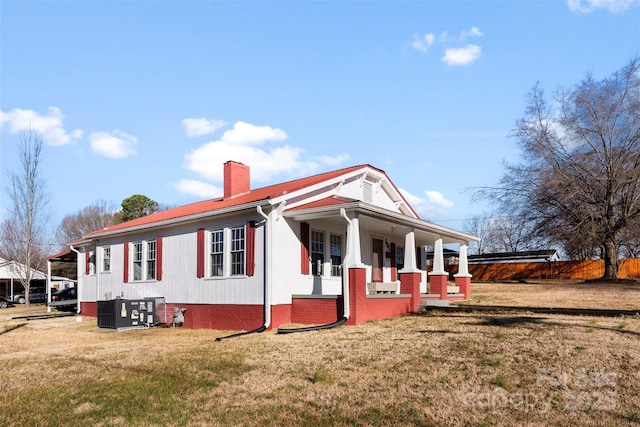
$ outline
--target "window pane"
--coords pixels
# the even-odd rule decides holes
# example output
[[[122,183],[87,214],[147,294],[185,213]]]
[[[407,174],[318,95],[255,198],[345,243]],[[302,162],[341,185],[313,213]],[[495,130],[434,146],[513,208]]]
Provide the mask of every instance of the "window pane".
[[[223,276],[223,249],[224,247],[223,242],[224,238],[224,234],[222,230],[218,230],[211,233],[211,276]]]
[[[151,280],[155,279],[156,275],[156,241],[147,242],[147,259],[146,266],[147,264],[146,279]]]
[[[331,276],[340,276],[341,274],[342,255],[341,254],[342,250],[341,243],[341,236],[332,234],[330,237],[330,247],[331,269]]]
[[[105,272],[109,272],[110,270],[110,264],[111,258],[110,251],[110,247],[107,247],[103,248],[103,271]]]
[[[322,266],[324,262],[324,232],[318,231],[311,231],[311,250],[312,272],[313,275],[322,275]]]
[[[397,246],[396,249],[396,255],[395,253],[396,259],[396,265],[398,270],[400,270],[404,268],[404,248],[402,247]]]
[[[231,275],[242,275],[245,273],[244,268],[244,227],[239,227],[237,228],[231,229]]]
[[[134,243],[133,246],[133,280],[142,280],[142,243]]]
[[[231,264],[232,269],[231,274],[234,275],[243,275],[244,273],[244,252],[232,252],[231,254],[232,266]]]

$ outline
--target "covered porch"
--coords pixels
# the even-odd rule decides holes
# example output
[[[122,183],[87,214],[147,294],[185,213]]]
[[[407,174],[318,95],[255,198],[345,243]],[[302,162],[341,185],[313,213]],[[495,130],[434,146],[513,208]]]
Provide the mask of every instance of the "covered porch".
[[[475,236],[360,202],[356,201],[333,206],[292,210],[283,215],[296,221],[309,223],[311,228],[331,225],[334,229],[342,227],[346,235],[346,247],[341,266],[343,287],[342,298],[346,298],[343,311],[348,311],[349,323],[359,323],[363,321],[394,316],[410,312],[417,312],[421,305],[446,305],[450,302],[470,299],[470,286],[471,276],[468,271],[467,256],[467,246],[470,241],[478,240]],[[448,244],[459,245],[459,259],[451,281],[444,262],[443,247]],[[430,269],[427,265],[426,258],[427,246],[434,248],[434,258]],[[295,297],[308,299],[314,295],[296,295]],[[327,295],[317,294],[319,298]]]

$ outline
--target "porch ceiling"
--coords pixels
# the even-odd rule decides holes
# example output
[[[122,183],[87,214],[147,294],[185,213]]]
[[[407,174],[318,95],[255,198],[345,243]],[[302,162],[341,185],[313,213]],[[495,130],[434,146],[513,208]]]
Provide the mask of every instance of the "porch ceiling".
[[[346,204],[288,211],[284,212],[283,216],[299,221],[309,221],[320,220],[346,228],[346,222],[340,213],[340,209],[344,208],[350,218],[358,216],[361,231],[365,231],[382,236],[395,236],[403,240],[405,235],[413,229],[415,233],[416,246],[433,245],[436,239],[442,239],[444,244],[457,243],[466,244],[471,241],[480,240],[475,236],[435,224],[419,219],[408,217],[404,215],[360,202],[351,202]]]

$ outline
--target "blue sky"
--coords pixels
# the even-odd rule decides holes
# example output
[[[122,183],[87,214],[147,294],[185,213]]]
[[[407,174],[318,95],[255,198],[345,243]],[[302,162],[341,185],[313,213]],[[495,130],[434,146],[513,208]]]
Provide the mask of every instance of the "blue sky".
[[[487,210],[487,205],[472,202],[469,188],[497,183],[504,161],[518,160],[517,142],[508,136],[523,115],[528,91],[539,81],[548,93],[577,84],[588,72],[600,79],[621,68],[640,53],[640,4],[639,0],[350,2],[79,1],[47,2],[3,0],[0,4],[0,158],[3,200],[6,174],[17,161],[17,140],[29,127],[43,134],[45,145],[42,171],[50,197],[51,225],[56,227],[64,216],[102,199],[118,203],[133,194],[144,194],[164,205],[179,205],[222,195],[222,163],[231,159],[250,165],[253,188],[365,162],[386,171],[424,219],[460,229],[463,219]],[[0,218],[6,213],[1,202]]]

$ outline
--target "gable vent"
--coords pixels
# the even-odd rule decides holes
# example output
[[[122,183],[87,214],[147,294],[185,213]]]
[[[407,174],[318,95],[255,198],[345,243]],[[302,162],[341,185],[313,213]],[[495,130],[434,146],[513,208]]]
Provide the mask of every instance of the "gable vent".
[[[373,196],[372,198],[373,192],[372,183],[367,181],[366,180],[363,184],[363,201],[370,203],[372,202]]]

